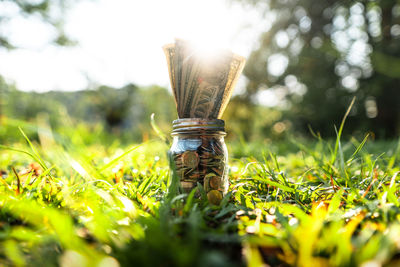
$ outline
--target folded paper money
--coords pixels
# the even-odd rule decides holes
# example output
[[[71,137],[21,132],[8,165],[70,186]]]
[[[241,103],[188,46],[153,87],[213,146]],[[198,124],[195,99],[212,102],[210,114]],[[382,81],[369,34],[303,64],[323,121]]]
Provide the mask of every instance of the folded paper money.
[[[174,44],[168,44],[163,47],[167,60],[168,67],[171,85],[175,100],[179,118],[191,118],[220,119],[229,101],[238,78],[243,69],[245,62],[244,58],[229,51],[225,50],[215,54],[211,57],[207,57],[199,51],[188,41],[177,39]]]

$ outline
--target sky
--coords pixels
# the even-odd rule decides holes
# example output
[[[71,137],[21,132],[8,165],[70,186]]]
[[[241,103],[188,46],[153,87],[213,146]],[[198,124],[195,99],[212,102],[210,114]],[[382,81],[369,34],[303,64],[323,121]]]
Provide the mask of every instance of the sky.
[[[21,48],[11,51],[0,49],[0,74],[10,82],[14,82],[20,90],[40,92],[54,90],[68,91],[85,89],[92,84],[100,84],[115,87],[121,87],[129,83],[145,86],[156,84],[170,88],[167,67],[162,48],[164,44],[173,42],[175,37],[189,40],[201,46],[227,48],[238,54],[247,57],[257,44],[259,34],[269,28],[269,22],[261,18],[261,14],[253,8],[229,1],[204,0],[200,1],[192,0],[148,0],[144,1],[132,0],[86,0],[73,4],[66,14],[65,27],[66,34],[79,43],[73,47],[58,47],[49,43],[55,36],[55,30],[50,26],[42,23],[39,18],[24,18],[16,15],[7,23],[6,32],[12,42]],[[0,15],[5,13],[12,14],[17,12],[14,6],[0,3]],[[237,87],[244,87],[243,76]]]

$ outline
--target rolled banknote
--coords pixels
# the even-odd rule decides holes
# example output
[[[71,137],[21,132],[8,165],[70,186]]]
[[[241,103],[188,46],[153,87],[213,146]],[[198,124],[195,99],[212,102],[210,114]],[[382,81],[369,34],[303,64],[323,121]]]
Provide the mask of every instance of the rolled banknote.
[[[198,118],[215,119],[221,117],[229,101],[238,78],[243,69],[245,62],[244,58],[225,50],[213,55],[213,57],[206,57],[195,48],[190,42],[179,39],[177,39],[174,44],[168,44],[163,47],[167,60],[171,85],[177,108],[179,118]]]

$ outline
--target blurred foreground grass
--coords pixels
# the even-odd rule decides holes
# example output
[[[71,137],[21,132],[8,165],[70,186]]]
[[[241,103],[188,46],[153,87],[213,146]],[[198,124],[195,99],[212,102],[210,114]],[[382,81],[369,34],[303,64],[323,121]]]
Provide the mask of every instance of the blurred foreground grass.
[[[387,265],[396,266],[400,265],[399,161],[400,149],[397,141],[373,142],[362,140],[298,141],[290,139],[276,143],[228,143],[230,154],[230,192],[219,206],[210,206],[206,200],[193,199],[193,195],[168,196],[169,169],[166,157],[167,145],[159,141],[151,140],[138,145],[124,145],[101,134],[101,130],[80,125],[53,132],[44,124],[33,125],[3,118],[0,135],[4,141],[11,136],[22,141],[4,142],[0,147],[0,265],[83,266],[259,266],[266,263],[272,266],[326,266]],[[22,126],[22,131],[18,130],[17,124]]]

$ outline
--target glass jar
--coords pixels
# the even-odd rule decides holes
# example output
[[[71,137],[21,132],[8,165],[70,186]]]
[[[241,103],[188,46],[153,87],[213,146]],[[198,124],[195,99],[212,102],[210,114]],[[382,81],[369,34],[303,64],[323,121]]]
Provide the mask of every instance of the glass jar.
[[[172,145],[168,153],[172,172],[172,184],[178,184],[180,193],[188,193],[200,183],[204,188],[210,203],[218,205],[227,191],[229,186],[228,179],[228,154],[224,139],[225,133],[223,120],[217,119],[183,118],[173,121],[173,132],[172,130],[173,141]]]

